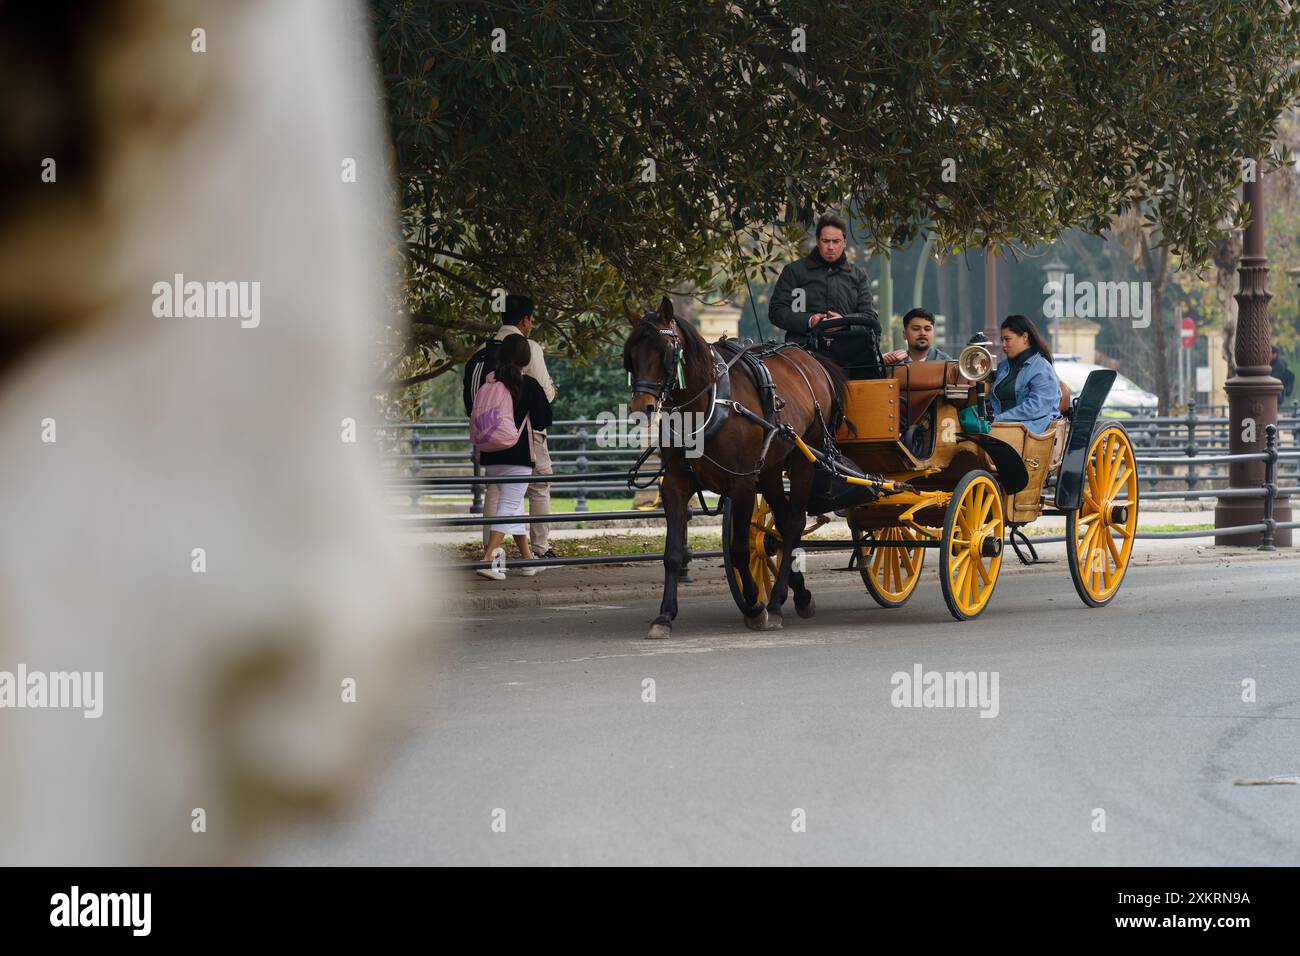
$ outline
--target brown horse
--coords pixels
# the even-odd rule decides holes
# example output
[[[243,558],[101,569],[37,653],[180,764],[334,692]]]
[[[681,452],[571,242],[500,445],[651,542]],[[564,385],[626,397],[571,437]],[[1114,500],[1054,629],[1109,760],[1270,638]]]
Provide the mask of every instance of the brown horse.
[[[624,345],[624,364],[632,380],[631,412],[693,412],[689,420],[704,422],[702,447],[670,441],[660,451],[664,469],[661,493],[666,516],[665,583],[660,612],[646,636],[650,638],[668,638],[677,612],[677,580],[683,565],[690,498],[701,488],[731,500],[733,538],[723,543],[742,579],[746,624],[757,631],[782,627],[782,606],[792,586],[798,615],[811,618],[815,605],[800,573],[791,571],[791,556],[803,533],[814,468],[786,436],[757,422],[764,410],[757,382],[738,362],[726,370],[731,402],[715,402],[715,384],[720,381],[720,366],[706,341],[691,323],[675,318],[670,300],[665,296],[657,312],[639,316],[624,308],[633,328]],[[776,410],[769,424],[788,427],[811,447],[821,448],[842,415],[845,375],[830,359],[790,346],[762,358],[775,387]],[[771,506],[782,545],[780,568],[767,607],[758,604],[758,588],[749,569],[749,524],[759,491]],[[783,487],[783,472],[788,472],[791,486],[788,498]]]

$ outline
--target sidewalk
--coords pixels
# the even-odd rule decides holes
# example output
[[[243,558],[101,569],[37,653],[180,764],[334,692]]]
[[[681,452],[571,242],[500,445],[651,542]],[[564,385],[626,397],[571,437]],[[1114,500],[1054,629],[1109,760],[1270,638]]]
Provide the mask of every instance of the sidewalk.
[[[561,608],[580,605],[627,604],[660,597],[664,572],[659,560],[629,564],[550,567],[532,579],[510,574],[504,582],[489,581],[466,570],[445,571],[455,584],[446,600],[447,610],[459,612],[525,607]],[[1287,560],[1300,557],[1300,550],[1292,547],[1264,553],[1252,548],[1215,548],[1212,536],[1190,539],[1140,539],[1135,543],[1131,567]],[[807,553],[808,573],[813,591],[862,590],[863,584],[857,571],[845,572],[850,550]],[[695,559],[690,566],[691,581],[679,583],[679,596],[684,600],[693,595],[723,595],[730,599],[721,558]],[[449,544],[481,540],[477,531],[411,532],[407,538],[429,564],[447,564],[452,560]],[[1023,567],[1009,548],[1001,573],[1018,575],[1044,573],[1061,575],[1064,587],[1070,588],[1065,543],[1036,546],[1044,564]],[[1181,525],[1213,524],[1213,511],[1167,512],[1142,513],[1138,529],[1155,525]],[[584,530],[552,529],[553,539],[590,537],[594,535],[646,534],[647,528],[618,528],[603,526]],[[840,521],[824,525],[812,539],[847,541],[850,537],[846,522]],[[1030,536],[1062,534],[1065,518],[1045,518],[1035,524]],[[923,574],[934,577],[939,562],[927,559]],[[936,580],[920,586],[939,586]]]
[[[657,517],[630,521],[611,522],[596,520],[579,529],[569,524],[553,524],[550,533],[552,539],[578,539],[606,535],[641,535],[663,533],[665,519]],[[1214,525],[1214,510],[1183,510],[1186,503],[1179,501],[1161,501],[1142,505],[1139,518],[1139,530],[1154,525]],[[404,532],[404,540],[419,546],[450,546],[482,541],[480,527]],[[1064,533],[1065,517],[1044,517],[1027,529],[1030,535],[1050,535]],[[840,519],[824,525],[817,533],[817,537],[849,539],[850,535],[846,521]],[[690,531],[720,529],[721,517],[700,516],[692,517],[689,526]],[[1190,503],[1186,507],[1199,508],[1199,503]]]

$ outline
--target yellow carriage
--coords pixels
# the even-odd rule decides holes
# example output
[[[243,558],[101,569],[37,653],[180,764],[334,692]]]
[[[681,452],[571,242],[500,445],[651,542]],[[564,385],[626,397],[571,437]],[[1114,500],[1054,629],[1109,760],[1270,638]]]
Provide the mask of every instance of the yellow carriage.
[[[917,587],[928,551],[938,551],[940,586],[949,611],[960,621],[976,617],[988,606],[998,580],[1008,540],[1027,564],[1019,542],[1038,559],[1021,528],[1044,515],[1065,516],[1068,566],[1078,595],[1090,607],[1104,606],[1117,594],[1130,561],[1137,521],[1139,489],[1132,445],[1121,424],[1097,420],[1116,373],[1110,370],[1093,371],[1076,400],[1062,387],[1061,416],[1041,435],[1018,423],[992,423],[987,432],[964,428],[989,416],[962,418],[963,409],[985,408],[994,366],[987,340],[977,335],[955,361],[886,366],[881,360],[847,383],[845,414],[830,449],[819,451],[794,438],[800,452],[818,464],[819,481],[809,513],[816,515],[808,533],[828,522],[832,513],[844,516],[852,532],[853,561],[874,601],[889,609],[906,603]],[[766,601],[776,575],[780,540],[770,507],[759,498],[749,528],[749,565],[760,590],[760,601]],[[725,547],[728,580],[738,604],[744,609],[739,576]],[[828,331],[839,324],[867,324],[849,317],[824,323]],[[732,541],[729,511],[724,516],[723,541]]]

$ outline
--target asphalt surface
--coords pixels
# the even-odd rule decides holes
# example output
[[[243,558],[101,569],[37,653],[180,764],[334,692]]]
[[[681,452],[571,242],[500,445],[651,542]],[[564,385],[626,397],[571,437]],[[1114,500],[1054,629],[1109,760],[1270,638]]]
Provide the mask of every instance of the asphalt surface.
[[[751,633],[725,595],[700,596],[683,605],[672,641],[642,639],[659,597],[614,607],[519,608],[430,621],[444,642],[438,667],[403,714],[409,727],[360,811],[342,823],[272,847],[270,862],[360,864],[875,864],[1300,865],[1300,785],[1236,785],[1235,780],[1300,776],[1300,637],[1297,633],[1300,561],[1133,567],[1116,601],[1106,609],[1087,610],[1075,595],[1066,571],[1027,573],[1008,564],[982,619],[959,624],[948,617],[931,565],[908,606],[879,610],[849,574],[822,571],[812,582],[819,614],[806,622],[788,612],[783,631]],[[998,674],[997,716],[984,719],[976,707],[895,708],[892,675],[919,666],[924,670]],[[655,702],[643,702],[644,680],[654,680]],[[1246,680],[1254,681],[1256,701],[1242,701]],[[491,828],[497,810],[504,810],[505,833]],[[807,830],[794,832],[801,809]]]

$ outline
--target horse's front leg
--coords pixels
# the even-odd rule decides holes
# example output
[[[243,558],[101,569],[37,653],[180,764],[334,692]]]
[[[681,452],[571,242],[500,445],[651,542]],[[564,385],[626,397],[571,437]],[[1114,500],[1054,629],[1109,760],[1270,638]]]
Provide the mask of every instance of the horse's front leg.
[[[814,473],[814,466],[805,459],[795,456],[790,463],[789,472],[791,488],[789,499],[790,510],[796,513],[798,520],[796,535],[801,539],[811,496]],[[795,570],[792,565],[789,577],[790,585],[794,593],[794,602],[796,611],[801,618],[812,618],[815,613],[815,603],[812,595],[805,585],[805,576],[801,571]]]
[[[750,569],[750,527],[755,501],[754,490],[739,484],[732,487],[729,497],[732,521],[732,535],[730,540],[723,542],[723,547],[730,550],[732,565],[739,578],[745,608],[742,612],[747,627],[756,630],[765,630],[769,628],[768,610],[759,602],[758,587]]]
[[[764,497],[772,508],[776,527],[781,539],[780,561],[767,608],[771,625],[775,627],[783,626],[782,608],[787,598],[792,571],[793,553],[798,546],[803,529],[805,516],[802,503],[796,504],[794,495],[787,499],[782,486],[781,474],[778,470],[774,475],[765,475],[762,484]]]
[[[671,473],[664,476],[661,488],[662,503],[665,511],[666,533],[664,557],[665,581],[659,616],[655,619],[646,636],[650,639],[664,639],[671,636],[672,623],[677,613],[677,584],[685,559],[686,531],[688,516],[689,490],[686,486],[685,476]]]

